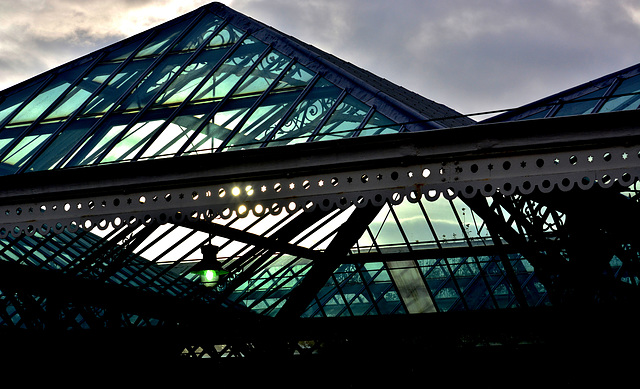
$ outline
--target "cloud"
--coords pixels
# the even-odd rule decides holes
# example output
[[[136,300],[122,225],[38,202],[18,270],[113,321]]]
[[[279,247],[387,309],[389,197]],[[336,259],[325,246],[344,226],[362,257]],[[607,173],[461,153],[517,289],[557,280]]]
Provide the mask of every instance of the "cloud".
[[[420,94],[465,113],[515,107],[637,63],[636,41],[640,31],[640,6],[631,0],[496,0],[479,2],[474,0],[423,1],[419,0],[310,0],[293,2],[289,0],[225,0],[225,4],[253,18],[373,72]],[[208,2],[204,1],[99,0],[72,1],[17,0],[18,4],[9,8],[0,15],[0,90],[37,73],[159,24]]]
[[[157,25],[192,10],[208,2],[200,0],[183,1],[123,0],[88,0],[84,1],[64,0],[0,0],[0,6],[3,10],[0,16],[0,89],[3,89],[37,74]]]

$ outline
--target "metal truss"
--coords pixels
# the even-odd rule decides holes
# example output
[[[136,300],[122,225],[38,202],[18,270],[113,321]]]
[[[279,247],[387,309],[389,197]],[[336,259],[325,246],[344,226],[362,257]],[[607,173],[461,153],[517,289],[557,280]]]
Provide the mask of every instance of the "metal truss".
[[[146,223],[178,223],[192,219],[210,220],[219,215],[223,217],[272,214],[304,210],[375,206],[387,203],[398,204],[404,200],[436,199],[443,195],[448,198],[483,195],[543,192],[547,193],[555,189],[566,192],[575,187],[585,190],[595,186],[630,185],[639,177],[640,147],[635,130],[626,124],[637,116],[637,112],[618,112],[596,116],[546,119],[544,123],[536,121],[493,124],[452,129],[290,146],[286,150],[277,148],[240,151],[176,159],[139,162],[134,167],[127,164],[75,169],[8,177],[2,191],[4,211],[0,216],[0,236],[69,231]]]

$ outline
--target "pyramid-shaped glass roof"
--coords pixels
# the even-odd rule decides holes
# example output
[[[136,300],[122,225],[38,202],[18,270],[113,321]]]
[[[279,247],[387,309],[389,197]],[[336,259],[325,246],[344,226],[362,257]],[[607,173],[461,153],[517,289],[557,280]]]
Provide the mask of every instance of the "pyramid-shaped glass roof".
[[[597,79],[566,90],[488,119],[484,122],[493,122],[525,120],[554,117],[635,110],[640,106],[640,65],[635,65],[625,69],[606,75]]]
[[[213,3],[174,20],[57,68],[0,93],[0,174],[5,175],[27,172],[180,156],[408,131],[416,131],[472,122],[446,107],[423,98],[406,99],[408,92],[396,86],[381,93],[378,89],[387,82],[282,34],[231,10],[220,4]]]

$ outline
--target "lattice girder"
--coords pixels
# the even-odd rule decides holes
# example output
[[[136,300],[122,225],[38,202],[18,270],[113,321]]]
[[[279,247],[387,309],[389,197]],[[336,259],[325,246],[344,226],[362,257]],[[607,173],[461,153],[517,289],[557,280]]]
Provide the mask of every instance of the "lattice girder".
[[[59,233],[66,228],[70,230],[115,227],[126,224],[183,222],[189,218],[206,219],[222,216],[291,212],[339,207],[397,204],[405,200],[416,202],[423,196],[429,200],[446,197],[504,194],[561,191],[568,191],[575,187],[586,190],[596,185],[606,188],[616,184],[629,187],[640,175],[640,143],[636,130],[625,123],[638,116],[637,112],[619,112],[587,117],[569,117],[545,120],[544,127],[537,121],[483,125],[415,133],[408,133],[271,148],[211,154],[198,156],[28,174],[6,178],[2,191],[4,202],[0,220],[0,238],[9,235]],[[539,135],[530,134],[538,128]]]

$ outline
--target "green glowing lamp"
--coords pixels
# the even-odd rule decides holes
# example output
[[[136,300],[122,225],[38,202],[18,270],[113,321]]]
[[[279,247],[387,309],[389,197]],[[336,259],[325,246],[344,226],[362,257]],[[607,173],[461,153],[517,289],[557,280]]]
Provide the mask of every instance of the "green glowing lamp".
[[[204,258],[197,264],[191,268],[190,273],[201,276],[200,277],[201,282],[204,286],[212,288],[218,285],[221,280],[223,280],[225,275],[229,273],[223,269],[221,264],[217,259],[217,255],[219,248],[210,244],[205,244],[201,249]]]

